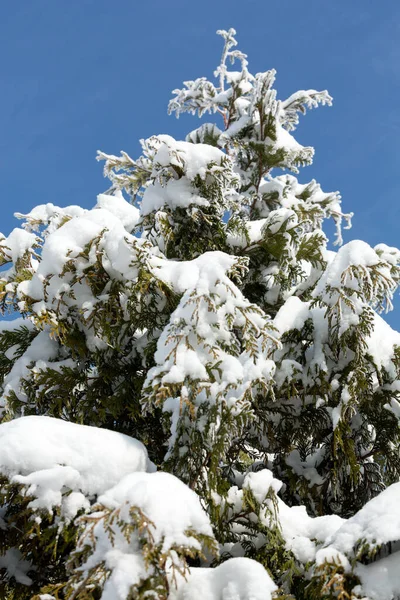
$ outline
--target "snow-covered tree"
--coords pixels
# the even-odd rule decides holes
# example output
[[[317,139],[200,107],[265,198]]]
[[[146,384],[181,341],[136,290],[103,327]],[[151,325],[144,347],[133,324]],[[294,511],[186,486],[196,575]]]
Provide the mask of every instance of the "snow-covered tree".
[[[305,110],[333,102],[327,91],[298,91],[283,101],[277,99],[274,70],[252,75],[232,30],[217,32],[223,37],[223,54],[213,82],[203,78],[185,82],[183,89],[175,90],[168,110],[173,113],[212,114],[217,122],[204,122],[181,142],[162,134],[142,141],[143,156],[98,154],[112,185],[91,210],[73,206],[39,205],[26,215],[17,214],[23,226],[0,238],[0,302],[5,318],[0,326],[0,594],[8,600],[145,600],[267,600],[272,597],[316,600],[322,598],[389,600],[400,597],[400,336],[378,314],[389,309],[400,278],[400,251],[382,244],[373,248],[359,240],[343,245],[342,226],[350,227],[352,214],[343,214],[339,192],[325,193],[317,182],[299,183],[298,169],[311,163],[314,150],[298,143],[293,134]],[[335,221],[337,251],[330,250],[323,226],[325,218]]]

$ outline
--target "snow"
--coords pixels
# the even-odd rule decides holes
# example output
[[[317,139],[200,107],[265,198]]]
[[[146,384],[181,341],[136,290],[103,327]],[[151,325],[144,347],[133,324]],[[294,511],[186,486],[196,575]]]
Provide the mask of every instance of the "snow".
[[[391,262],[387,262],[373,249],[365,242],[358,240],[353,240],[339,249],[334,259],[328,266],[319,281],[313,293],[314,297],[320,296],[327,305],[333,306],[340,298],[338,290],[345,285],[347,289],[346,295],[351,299],[351,307],[341,302],[343,310],[339,331],[340,335],[352,325],[357,325],[359,321],[358,317],[368,305],[381,310],[386,306],[386,312],[392,308],[391,300],[394,292],[397,287],[397,280],[391,276]],[[361,301],[359,291],[363,297]]]
[[[263,503],[271,489],[277,494],[282,487],[282,483],[278,480],[274,478],[272,472],[268,469],[263,469],[257,472],[251,472],[246,475],[243,484],[243,489],[249,489],[259,504]]]
[[[102,257],[104,269],[117,279],[127,280],[137,276],[137,269],[131,266],[135,255],[136,244],[142,244],[128,233],[120,221],[108,211],[101,209],[95,209],[80,217],[73,218],[52,233],[47,236],[42,253],[42,259],[31,280],[26,280],[20,283],[17,289],[17,297],[23,302],[27,296],[36,300],[32,307],[37,316],[56,309],[59,321],[67,317],[69,309],[76,307],[83,315],[89,316],[92,308],[102,300],[102,295],[94,296],[88,282],[83,276],[83,270],[96,262],[99,256],[95,244],[86,258],[82,253],[87,244],[97,237],[104,250]],[[72,285],[73,273],[69,273],[59,276],[68,261],[74,264],[78,278]],[[88,343],[92,334],[87,329]]]
[[[3,398],[0,399],[0,409],[5,405],[4,398],[13,391],[21,402],[25,402],[26,394],[21,388],[22,379],[29,377],[34,368],[40,367],[44,368],[48,361],[54,360],[57,356],[58,352],[58,345],[56,341],[50,337],[48,326],[42,331],[40,331],[32,341],[25,352],[15,361],[10,371],[3,379]],[[33,331],[33,323],[27,319],[17,319],[19,320],[10,321],[8,325],[2,324],[0,331],[9,330],[20,327],[26,327]]]
[[[6,550],[5,554],[0,554],[0,571],[5,568],[5,578],[8,579],[14,578],[19,583],[28,586],[32,585],[32,580],[27,574],[28,571],[32,570],[32,565],[28,560],[24,560],[20,552],[17,548],[10,548]]]
[[[279,520],[282,530],[282,534],[286,542],[286,547],[293,552],[297,559],[304,564],[315,559],[317,551],[339,528],[346,521],[337,515],[329,515],[318,517],[310,517],[307,512],[304,506],[295,506],[289,507],[278,497]]]
[[[110,572],[101,596],[101,600],[126,600],[131,586],[137,586],[154,573],[152,563],[145,561],[142,550],[144,544],[150,544],[153,552],[160,552],[168,554],[180,570],[185,569],[181,559],[176,552],[184,552],[185,548],[200,551],[202,546],[195,536],[202,535],[213,539],[212,528],[208,517],[201,505],[200,498],[189,488],[173,475],[161,472],[151,473],[135,473],[127,474],[116,486],[99,497],[97,518],[92,530],[90,521],[80,541],[80,545],[91,544],[91,553],[86,561],[80,568],[83,577],[94,566],[103,564]],[[116,512],[118,518],[113,526],[113,536],[111,540],[101,516],[111,510]],[[131,527],[128,535],[121,530],[122,523],[129,523]],[[145,524],[141,527],[133,518],[133,514],[138,514]]]
[[[186,137],[186,142],[197,143],[198,139],[202,144],[207,136],[212,136],[213,138],[217,138],[223,133],[215,124],[211,123],[204,123],[198,128],[190,132]]]
[[[277,587],[262,565],[252,559],[237,557],[227,561],[213,569],[207,568],[192,568],[186,582],[180,582],[177,590],[172,589],[168,600],[270,600]]]
[[[400,517],[398,508],[400,501],[400,483],[396,483],[391,485],[375,497],[365,504],[363,508],[352,517],[345,522],[326,542],[326,546],[331,549],[352,556],[355,548],[358,542],[363,541],[367,542],[371,548],[388,542],[400,540]]]
[[[138,275],[138,268],[134,266],[140,252],[146,256],[148,267],[154,275],[169,285],[180,294],[189,288],[196,286],[200,288],[201,281],[214,280],[236,264],[237,259],[221,252],[207,253],[192,261],[177,261],[167,260],[155,249],[149,249],[144,240],[140,240],[126,231],[134,226],[138,218],[137,210],[120,197],[101,195],[95,208],[79,216],[73,217],[53,231],[47,234],[42,252],[41,260],[31,280],[26,279],[17,286],[17,298],[22,302],[27,296],[36,299],[33,309],[39,315],[56,307],[59,318],[68,315],[68,308],[75,307],[88,317],[91,311],[101,300],[101,296],[95,297],[86,281],[82,279],[70,286],[72,273],[61,274],[67,262],[73,263],[78,275],[100,259],[106,272],[113,278],[126,282],[136,282]],[[81,255],[86,246],[98,237],[98,249],[95,244],[86,256]]]
[[[186,291],[177,309],[172,313],[169,324],[164,330],[159,339],[155,356],[157,366],[152,369],[148,376],[148,382],[164,372],[163,383],[183,382],[186,377],[197,379],[209,379],[204,366],[210,360],[208,347],[217,345],[219,341],[228,341],[231,337],[231,327],[226,324],[227,317],[234,316],[234,320],[240,327],[242,310],[250,305],[226,275],[238,260],[221,252],[209,252],[188,263],[171,261],[160,269],[160,276],[179,292]],[[229,373],[233,372],[235,381],[245,375],[244,365],[248,367],[246,355],[241,360],[219,349],[219,359],[225,362],[225,377],[229,380]],[[172,336],[176,326],[181,323],[186,323],[187,334],[196,351],[189,349],[184,338],[172,356],[170,351],[174,344]],[[260,330],[267,324],[265,318],[253,312],[253,326]],[[212,307],[202,299],[212,293],[217,294],[219,301]],[[196,298],[200,303],[196,309]],[[205,340],[199,342],[199,336]],[[268,370],[272,366],[268,363]],[[246,377],[251,377],[249,372]]]
[[[34,325],[32,321],[28,319],[22,317],[18,317],[10,320],[4,320],[0,322],[0,335],[4,332],[13,331],[21,327],[25,327],[30,330],[34,330]]]
[[[279,124],[277,124],[277,128],[276,135],[277,138],[274,145],[277,148],[281,148],[297,151],[304,149],[295,139],[290,133]]]
[[[140,242],[129,233],[136,225],[139,219],[139,211],[125,200],[120,193],[114,196],[99,194],[96,206],[91,210],[77,210],[74,206],[61,209],[52,205],[42,205],[27,215],[27,226],[37,227],[37,222],[41,221],[46,227],[40,262],[35,266],[32,279],[26,279],[17,286],[17,298],[23,302],[26,296],[37,300],[33,310],[39,315],[51,308],[53,299],[58,306],[62,297],[64,303],[71,305],[74,301],[70,293],[69,282],[73,278],[71,274],[62,274],[67,262],[74,262],[78,275],[91,264],[95,263],[98,258],[97,247],[93,246],[86,258],[83,254],[93,240],[101,237],[104,247],[103,263],[105,268],[112,276],[121,277],[121,268],[126,277],[131,277],[132,245]],[[75,302],[82,308],[83,304],[94,306],[98,301],[93,295],[88,284],[82,281],[76,283],[74,287]],[[33,236],[22,229],[23,234]]]
[[[246,235],[242,234],[241,235],[229,233],[227,237],[227,241],[229,245],[233,247],[244,248],[251,245],[257,243],[263,239],[263,233],[264,227],[267,222],[267,219],[260,219],[258,220],[248,221],[244,223],[245,227],[247,231],[247,235],[248,239],[246,239]]]
[[[82,216],[87,213],[87,210],[79,206],[73,205],[63,208],[56,206],[50,203],[38,205],[32,209],[29,213],[25,214],[19,213],[15,213],[15,217],[26,220],[22,227],[28,231],[38,231],[45,227],[45,234],[56,230],[65,219]]]
[[[179,208],[186,208],[191,205],[208,206],[209,200],[199,195],[194,184],[195,177],[199,177],[204,180],[207,175],[213,177],[213,173],[217,173],[223,162],[227,160],[227,156],[219,149],[207,144],[195,144],[188,142],[177,142],[169,135],[156,136],[160,144],[154,158],[153,176],[156,177],[159,172],[163,174],[163,170],[167,169],[169,174],[167,181],[157,180],[146,188],[141,203],[141,214],[144,216],[168,206],[172,209]],[[183,172],[182,176],[178,175],[174,167]]]
[[[63,504],[64,516],[68,519],[73,518],[79,509],[88,507],[87,497],[92,497],[101,494],[114,485],[130,472],[154,470],[153,464],[149,461],[145,447],[138,440],[113,431],[91,427],[44,416],[27,416],[0,424],[0,472],[13,480],[26,486],[30,495],[35,496],[30,505],[35,509],[44,509],[50,511],[56,506]],[[76,493],[63,500],[62,493],[67,489]]]
[[[197,290],[199,294],[205,293],[217,283],[219,279],[227,280],[227,275],[231,272],[239,260],[235,257],[219,251],[207,252],[192,260],[186,261],[165,260],[154,256],[149,261],[155,275],[173,288],[177,293],[181,294],[189,290]]]
[[[276,381],[281,386],[288,377],[287,370],[292,378],[292,367],[298,368],[303,377],[304,382],[307,375],[322,371],[328,374],[334,365],[330,359],[329,345],[337,325],[337,333],[340,337],[351,327],[357,325],[363,311],[369,310],[372,322],[369,334],[365,336],[365,353],[371,356],[378,371],[385,370],[393,383],[397,380],[397,368],[395,364],[395,348],[400,346],[400,334],[392,329],[375,311],[370,310],[369,306],[375,304],[377,296],[383,293],[392,294],[395,284],[387,270],[387,266],[372,248],[363,242],[356,241],[345,245],[336,253],[327,254],[328,264],[311,295],[322,304],[312,306],[312,302],[304,302],[296,296],[288,297],[276,315],[274,321],[280,337],[292,330],[302,330],[308,320],[313,324],[313,343],[309,345],[305,353],[307,368],[301,367],[298,362],[294,364],[283,361],[277,370]],[[341,401],[336,407],[326,407],[330,414],[334,430],[340,421],[343,406],[348,402],[349,397],[344,395],[345,388],[343,388]],[[278,350],[275,354],[276,361],[283,355],[286,359],[298,360],[298,348],[296,353],[290,354]],[[393,398],[384,406],[397,416],[400,414],[395,399]],[[378,268],[381,275],[380,280],[385,282],[382,286],[370,273],[370,268]],[[339,292],[345,283],[347,287],[346,296],[350,297],[351,303],[345,302]],[[299,468],[296,472],[309,478],[310,474]],[[342,366],[349,360],[350,354],[340,359]],[[330,317],[333,321],[329,324],[327,309],[331,310]],[[351,268],[362,269],[354,274]],[[359,291],[366,300],[359,299]],[[318,478],[309,481],[316,483]],[[395,382],[390,387],[394,390]],[[322,398],[319,403],[325,403]]]
[[[159,337],[155,354],[156,365],[149,370],[143,389],[147,397],[160,386],[185,385],[187,380],[197,381],[199,390],[194,401],[197,407],[206,402],[212,405],[219,402],[218,398],[226,397],[227,406],[237,415],[247,406],[242,400],[257,381],[269,383],[276,367],[262,346],[272,347],[278,344],[272,334],[268,317],[249,303],[227,275],[237,264],[238,259],[220,252],[208,252],[187,264],[169,261],[169,269],[164,263],[159,272],[176,290],[179,285],[190,285],[184,293],[176,310],[171,314],[169,322]],[[236,356],[229,349],[230,345],[237,343],[233,332],[234,328],[243,329],[247,328],[243,336],[245,342],[252,331],[256,337],[254,356],[245,349]],[[169,399],[163,409],[171,412],[171,427],[170,450],[176,440],[176,427],[181,411],[178,402]],[[214,368],[215,382],[210,385],[210,372]],[[188,277],[176,281],[176,275],[187,273]]]
[[[104,194],[98,195],[97,200],[96,208],[102,209],[106,210],[119,219],[122,224],[127,231],[130,232],[134,229],[138,222],[140,217],[140,213],[138,209],[124,199],[121,192],[119,192],[112,196]]]
[[[248,103],[244,104],[242,100],[241,109],[242,113],[221,135],[218,141],[221,146],[225,145],[231,139],[238,135],[242,130],[252,125],[251,117],[242,109],[247,109],[249,105]]]
[[[361,579],[361,585],[355,588],[354,592],[371,600],[394,600],[399,597],[400,591],[400,551],[367,565],[358,564],[355,570],[355,574]]]
[[[293,329],[301,330],[303,328],[306,321],[310,316],[309,302],[304,302],[296,296],[293,296],[288,298],[281,308],[279,310],[274,320],[274,324],[281,336],[285,333]]]
[[[173,210],[177,208],[186,208],[193,204],[206,207],[209,206],[210,202],[196,193],[190,181],[183,178],[169,181],[167,185],[163,187],[158,181],[148,187],[144,193],[141,205],[141,213],[145,216],[154,211],[157,211],[167,206]]]
[[[282,487],[282,482],[274,478],[272,473],[268,468],[255,472],[249,472],[245,475],[240,489],[236,486],[232,486],[228,492],[226,500],[222,501],[223,510],[229,509],[226,517],[228,521],[234,520],[234,515],[240,515],[248,509],[244,502],[244,490],[249,490],[259,504],[259,518],[264,528],[268,529],[278,525],[285,543],[286,549],[292,552],[299,562],[304,565],[310,561],[314,561],[317,554],[332,535],[344,524],[345,520],[336,515],[329,515],[317,517],[309,516],[304,506],[289,506],[277,495]],[[238,555],[244,551],[239,542],[238,544],[227,544],[222,547],[222,551],[226,551],[233,555]],[[250,531],[249,536],[260,548],[266,539],[261,535],[253,539],[253,535]],[[246,540],[246,527],[242,524],[240,530]]]
[[[397,380],[397,374],[393,365],[392,360],[394,357],[394,349],[396,346],[400,347],[400,333],[392,329],[388,323],[374,311],[373,318],[373,329],[367,339],[367,351],[372,357],[375,363],[380,369],[385,368]]]
[[[169,384],[182,382],[188,377],[194,380],[199,379],[209,379],[206,368],[202,363],[196,352],[188,349],[182,345],[178,347],[174,357],[174,363],[164,376],[162,377],[162,381],[164,384],[169,383]]]
[[[394,247],[390,247],[383,243],[380,243],[373,248],[377,254],[381,259],[386,261],[392,265],[397,266],[400,261],[400,250]]]
[[[200,500],[196,493],[177,478],[167,472],[143,473],[136,472],[126,476],[114,487],[108,490],[98,498],[98,502],[107,508],[114,509],[126,504],[140,508],[149,520],[155,524],[151,531],[155,544],[161,544],[162,552],[168,552],[172,547],[183,545],[199,547],[199,542],[187,533],[192,530],[203,535],[213,536],[209,518],[201,505]]]
[[[90,241],[98,236],[105,228],[109,228],[112,224],[119,225],[120,221],[107,210],[101,209],[97,209],[89,212],[79,217],[73,217],[50,235],[47,239],[42,252],[42,259],[36,273],[36,278],[45,277],[54,273],[60,273],[67,261],[83,252],[85,248]]]
[[[272,472],[268,469],[263,469],[259,471],[247,473],[244,479],[242,487],[243,491],[249,488],[257,501],[262,505],[261,512],[261,519],[268,528],[272,525],[270,511],[276,514],[279,525],[288,550],[292,551],[298,560],[304,564],[315,559],[317,550],[342,526],[345,520],[336,515],[330,515],[318,517],[310,517],[304,506],[288,506],[277,496],[282,486],[281,482],[273,477]],[[229,502],[237,513],[242,511],[242,491],[233,486],[229,494]],[[271,493],[275,498],[275,504],[272,506]]]
[[[332,104],[332,98],[326,90],[321,92],[311,89],[307,90],[300,90],[294,93],[282,102],[282,106],[281,119],[289,131],[293,131],[299,123],[299,112],[305,113],[305,107],[310,108],[308,109],[316,108],[319,104],[331,106]]]
[[[339,245],[343,243],[341,228],[342,220],[346,221],[346,229],[350,228],[352,213],[346,214],[341,213],[341,197],[338,192],[328,193],[323,192],[320,185],[314,180],[305,185],[298,182],[297,178],[292,175],[283,175],[272,178],[269,174],[262,182],[259,189],[260,196],[255,205],[260,217],[268,217],[272,210],[280,207],[292,210],[301,214],[305,212],[309,214],[313,211],[314,216],[308,223],[301,218],[304,232],[315,232],[321,229],[323,220],[330,217],[334,220],[336,229],[334,245]]]
[[[317,458],[312,455],[308,456],[306,461],[301,461],[300,456],[298,450],[292,450],[286,458],[286,464],[291,467],[296,474],[303,477],[309,482],[309,487],[313,487],[315,485],[322,485],[324,480],[318,473],[315,467],[315,459]]]
[[[0,251],[2,248],[7,259],[14,263],[19,259],[23,257],[25,253],[31,250],[35,245],[37,241],[36,235],[19,228],[15,228],[9,235],[8,237],[0,240]]]
[[[379,257],[373,249],[366,243],[360,240],[353,240],[339,249],[335,258],[325,271],[320,280],[314,293],[314,297],[323,292],[326,286],[339,287],[344,283],[343,279],[345,271],[351,266],[362,267],[369,267],[377,265],[380,261]],[[350,284],[348,277],[345,278],[346,284]]]

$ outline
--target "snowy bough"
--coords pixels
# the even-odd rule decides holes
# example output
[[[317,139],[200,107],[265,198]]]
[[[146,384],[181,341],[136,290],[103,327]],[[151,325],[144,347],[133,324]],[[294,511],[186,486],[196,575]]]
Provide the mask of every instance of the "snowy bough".
[[[313,148],[300,145],[293,136],[302,112],[332,102],[327,91],[303,90],[280,102],[273,87],[275,71],[251,75],[245,55],[236,49],[235,30],[219,31],[225,45],[214,83],[204,78],[186,82],[169,103],[169,112],[214,116],[217,123],[205,121],[182,142],[164,134],[144,140],[140,158],[99,154],[112,185],[91,210],[42,204],[20,218],[23,226],[0,238],[0,302],[5,317],[0,327],[0,596],[9,600],[185,600],[352,599],[389,600],[400,597],[400,337],[378,314],[389,309],[400,278],[400,252],[381,243],[374,248],[358,240],[343,245],[342,225],[349,229],[352,214],[343,214],[339,192],[325,193],[316,181],[300,183],[295,174],[312,161]],[[328,250],[323,220],[334,220],[337,251]]]

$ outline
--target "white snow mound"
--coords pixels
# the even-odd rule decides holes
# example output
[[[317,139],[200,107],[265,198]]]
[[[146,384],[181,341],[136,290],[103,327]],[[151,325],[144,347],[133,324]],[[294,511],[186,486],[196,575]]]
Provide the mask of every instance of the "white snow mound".
[[[215,568],[192,568],[186,582],[180,584],[177,590],[172,590],[168,600],[271,600],[273,594],[277,587],[261,564],[251,559],[238,557],[229,560]]]
[[[146,449],[141,442],[123,434],[104,429],[71,423],[59,419],[43,416],[26,416],[0,425],[0,473],[11,478],[16,482],[29,486],[28,493],[37,498],[31,504],[32,508],[41,508],[49,510],[62,503],[62,492],[70,489],[73,493],[66,497],[63,506],[66,517],[73,518],[79,508],[86,508],[88,503],[86,498],[101,494],[112,487],[128,474],[138,471],[154,471],[155,467],[149,460]]]

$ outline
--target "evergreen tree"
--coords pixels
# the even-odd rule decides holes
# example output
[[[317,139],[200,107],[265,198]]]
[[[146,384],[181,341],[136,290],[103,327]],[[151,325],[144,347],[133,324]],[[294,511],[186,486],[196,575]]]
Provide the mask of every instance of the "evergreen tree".
[[[205,122],[180,142],[165,134],[142,140],[142,156],[98,154],[112,185],[91,210],[42,204],[20,218],[24,224],[0,239],[0,300],[3,313],[20,314],[0,324],[0,595],[8,600],[145,600],[267,600],[272,597],[302,600],[363,598],[389,600],[400,596],[400,437],[400,337],[378,314],[392,308],[391,301],[400,279],[400,252],[381,243],[374,248],[359,240],[343,244],[341,227],[350,228],[352,214],[343,214],[339,192],[325,193],[316,181],[300,184],[295,175],[313,160],[313,148],[300,145],[292,135],[306,110],[333,102],[327,91],[298,91],[284,101],[277,100],[273,70],[253,76],[231,30],[217,32],[223,37],[223,52],[214,83],[204,78],[186,82],[169,103],[170,113],[214,114],[219,124]],[[322,228],[325,218],[335,221],[337,251],[330,250]]]

